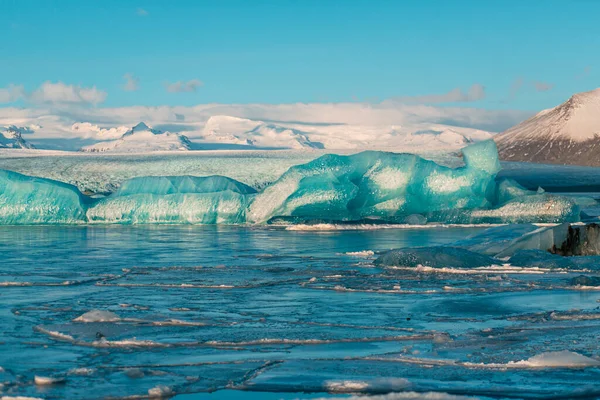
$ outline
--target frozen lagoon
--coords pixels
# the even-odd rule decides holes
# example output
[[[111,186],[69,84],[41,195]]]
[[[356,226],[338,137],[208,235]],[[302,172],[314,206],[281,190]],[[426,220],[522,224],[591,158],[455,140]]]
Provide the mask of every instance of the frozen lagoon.
[[[4,306],[0,312],[0,379],[3,395],[45,398],[72,398],[179,395],[183,398],[265,398],[267,391],[277,398],[327,397],[352,393],[375,395],[391,392],[439,392],[479,398],[592,398],[600,396],[597,341],[600,324],[598,273],[593,259],[581,266],[539,265],[528,267],[499,265],[462,271],[430,268],[404,268],[373,263],[382,253],[390,249],[446,245],[481,232],[489,226],[360,226],[332,225],[312,226],[8,226],[0,227],[0,295]],[[594,169],[570,170],[551,166],[538,175],[562,192],[591,191],[576,194],[594,200]],[[83,177],[86,171],[64,169],[63,158],[53,168],[40,158],[40,171]],[[532,179],[532,190],[538,184],[530,166],[513,165],[502,173]],[[33,159],[3,159],[17,167]],[[249,170],[258,177],[263,166],[259,161]],[[122,175],[117,163],[110,168]]]

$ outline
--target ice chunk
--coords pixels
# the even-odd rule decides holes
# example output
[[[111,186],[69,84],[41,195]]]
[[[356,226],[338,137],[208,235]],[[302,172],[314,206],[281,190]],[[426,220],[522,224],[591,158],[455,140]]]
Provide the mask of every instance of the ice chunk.
[[[598,366],[600,365],[600,361],[571,351],[564,350],[562,351],[550,352],[542,353],[525,360],[509,363],[509,365],[513,365],[533,367],[560,367],[581,368],[585,367]]]
[[[69,224],[85,222],[85,199],[76,187],[63,183],[46,179],[27,176],[10,171],[0,170],[0,225],[33,224]]]
[[[255,190],[248,186],[229,178],[219,176],[201,177],[180,176],[182,177],[153,177],[135,178],[125,182],[117,192],[107,198],[100,201],[88,210],[87,215],[90,222],[137,224],[151,223],[232,224],[244,223],[247,205]]]
[[[533,194],[515,198],[502,205],[492,208],[462,209],[455,209],[433,212],[427,215],[427,221],[462,224],[479,224],[488,223],[492,224],[513,223],[526,223],[530,222],[545,223],[576,222],[580,220],[580,211],[578,206],[571,200],[565,197],[546,194]]]
[[[491,256],[495,256],[503,251],[525,235],[529,233],[541,229],[537,226],[532,224],[510,224],[512,225],[501,226],[489,228],[482,232],[452,244],[452,246],[464,248],[471,251]]]
[[[421,248],[414,248],[394,250],[385,253],[375,260],[375,265],[382,266],[391,266],[414,267],[423,266],[435,268],[476,268],[484,266],[488,266],[499,263],[492,258],[485,255],[472,252],[464,249],[452,247],[425,247]]]
[[[292,167],[276,182],[257,195],[251,204],[248,214],[249,221],[259,223],[275,217],[295,217],[307,219],[323,218],[343,221],[370,218],[391,220],[415,214],[421,214],[456,209],[491,208],[495,193],[494,177],[500,169],[495,144],[487,140],[463,149],[465,166],[454,169],[446,167],[412,154],[399,154],[369,151],[349,156],[326,155],[306,164]]]
[[[594,223],[580,226],[564,223],[557,226],[544,227],[524,235],[513,242],[502,251],[497,254],[498,257],[504,257],[511,256],[520,250],[540,250],[566,256],[577,256],[596,255],[600,254],[600,225]]]
[[[113,322],[120,321],[120,317],[116,314],[112,312],[108,311],[98,310],[91,310],[74,319],[74,321],[81,322]]]
[[[511,265],[515,266],[531,268],[556,269],[569,269],[582,268],[576,263],[575,263],[573,258],[559,256],[548,252],[547,250],[541,250],[533,249],[531,250],[518,250],[512,255],[508,261]],[[581,264],[585,264],[585,260],[580,260],[584,262]]]
[[[65,383],[65,378],[59,377],[48,377],[35,375],[34,380],[35,384],[39,386],[43,386],[59,384]]]

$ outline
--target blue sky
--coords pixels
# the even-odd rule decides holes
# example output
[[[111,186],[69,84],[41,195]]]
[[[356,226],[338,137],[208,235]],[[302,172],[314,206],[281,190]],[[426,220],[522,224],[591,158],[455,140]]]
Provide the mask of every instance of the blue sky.
[[[3,27],[0,36],[0,89],[21,84],[29,94],[48,81],[88,88],[93,86],[105,93],[100,106],[115,107],[138,105],[192,105],[202,103],[266,103],[376,101],[397,97],[400,101],[497,109],[537,110],[558,104],[575,92],[590,90],[600,86],[600,0],[461,1],[317,1],[309,0],[235,1],[144,1],[0,0]],[[124,89],[126,73],[134,77],[128,91]],[[13,102],[0,105],[28,104],[21,96]]]

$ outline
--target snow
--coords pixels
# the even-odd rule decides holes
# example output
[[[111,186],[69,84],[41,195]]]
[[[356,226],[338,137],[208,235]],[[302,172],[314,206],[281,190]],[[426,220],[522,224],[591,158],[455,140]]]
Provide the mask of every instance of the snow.
[[[35,147],[25,140],[22,135],[26,133],[32,133],[32,129],[25,127],[19,127],[12,125],[0,130],[0,148],[27,149],[34,149]]]
[[[360,149],[418,151],[453,148],[458,149],[472,142],[490,139],[491,133],[475,129],[454,127],[437,124],[375,125],[328,124],[277,122],[268,122],[222,115],[209,117],[204,127],[202,134],[198,139],[202,142],[213,142],[274,148],[309,149]]]
[[[84,151],[134,152],[169,151],[189,149],[191,139],[194,147],[205,149],[258,148],[268,149],[345,150],[387,150],[417,152],[458,149],[474,142],[490,139],[492,134],[484,130],[461,126],[460,124],[450,125],[434,122],[413,121],[414,118],[391,119],[385,115],[378,118],[356,119],[356,115],[372,112],[379,114],[374,110],[356,110],[355,116],[345,111],[336,122],[334,113],[326,119],[335,118],[332,122],[322,122],[322,116],[299,114],[297,120],[278,120],[251,118],[215,113],[219,109],[203,111],[199,106],[187,114],[199,113],[189,120],[181,114],[160,109],[153,109],[141,114],[138,109],[133,109],[125,116],[87,116],[57,115],[49,111],[44,113],[27,110],[19,110],[4,116],[0,114],[0,127],[14,125],[24,126],[41,149],[58,141],[65,142],[62,146],[74,150],[78,139],[94,143],[83,147]],[[156,130],[143,123],[134,128],[138,140],[129,137],[130,127],[139,121],[131,118],[149,118]]]
[[[528,140],[533,138],[566,139],[580,142],[591,139],[600,134],[600,88],[592,91],[576,94],[566,102],[551,109],[542,111],[533,117],[497,136],[498,141],[505,141]]]
[[[139,153],[161,151],[178,151],[189,150],[191,145],[187,137],[178,133],[164,132],[148,127],[145,123],[141,122],[124,133],[119,139],[105,142],[101,142],[88,146],[82,148],[81,150],[85,152],[123,152],[130,153],[132,152]],[[107,135],[111,135],[121,130],[117,128],[115,132],[108,131]]]
[[[550,163],[592,165],[600,165],[597,148],[600,140],[600,88],[588,92],[576,94],[564,103],[554,108],[544,111],[494,137],[499,146],[501,158],[508,160],[541,162]]]

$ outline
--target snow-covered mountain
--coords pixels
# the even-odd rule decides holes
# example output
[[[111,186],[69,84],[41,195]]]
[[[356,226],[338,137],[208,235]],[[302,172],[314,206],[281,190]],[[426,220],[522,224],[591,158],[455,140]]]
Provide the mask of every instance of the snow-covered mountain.
[[[208,118],[199,141],[209,143],[222,143],[273,148],[351,150],[371,149],[397,151],[411,151],[442,150],[450,148],[460,148],[472,142],[489,139],[492,134],[477,129],[453,127],[438,124],[384,125],[367,126],[363,125],[294,123],[286,122],[271,122],[220,115]]]
[[[500,134],[495,137],[499,150],[501,158],[505,160],[538,162],[543,163],[586,165],[600,166],[600,88],[592,91],[576,94],[564,103],[554,108],[540,112],[531,118]]]
[[[320,143],[311,141],[309,137],[309,133],[293,127],[242,118],[221,115],[221,116],[211,116],[206,123],[203,130],[203,140],[207,142],[215,142],[233,144],[248,145],[258,147],[302,149],[303,148],[314,148],[321,149],[325,147]]]
[[[133,152],[140,153],[158,151],[182,151],[189,150],[191,146],[189,139],[185,136],[177,133],[165,132],[148,127],[145,123],[141,122],[127,131],[118,140],[104,141],[88,146],[82,148],[81,151],[88,152]]]
[[[29,131],[29,129],[24,127],[19,127],[12,125],[0,130],[0,148],[32,149],[36,148],[32,144],[28,143],[22,136],[24,132],[25,133]]]

